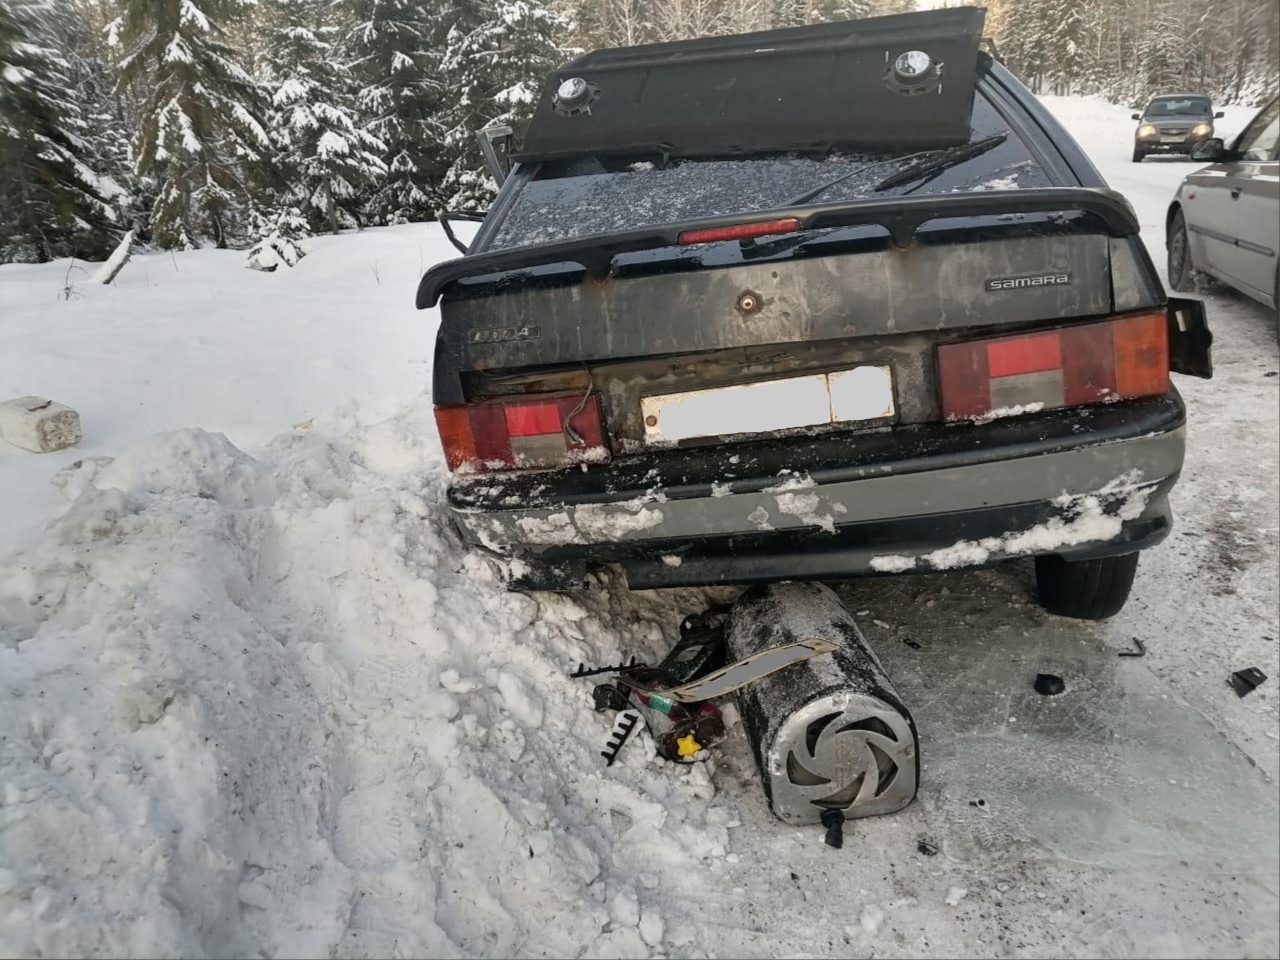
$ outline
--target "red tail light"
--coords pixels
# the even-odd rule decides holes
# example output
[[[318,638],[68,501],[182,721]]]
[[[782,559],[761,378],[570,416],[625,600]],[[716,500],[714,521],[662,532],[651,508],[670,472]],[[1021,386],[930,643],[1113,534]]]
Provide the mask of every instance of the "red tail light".
[[[449,469],[453,471],[479,471],[562,466],[576,462],[601,462],[608,459],[609,451],[604,447],[598,398],[592,394],[584,401],[581,395],[461,405],[436,406],[435,411],[437,426]]]
[[[724,227],[684,231],[678,235],[678,244],[685,245],[730,240],[742,240],[771,235],[795,232],[801,228],[800,220],[793,218],[786,218],[777,220],[728,226]]]
[[[1120,317],[1107,321],[1051,331],[944,345],[938,349],[939,385],[944,416],[948,419],[979,419],[994,414],[1079,405],[1162,394],[1168,389],[1169,357],[1164,311]]]

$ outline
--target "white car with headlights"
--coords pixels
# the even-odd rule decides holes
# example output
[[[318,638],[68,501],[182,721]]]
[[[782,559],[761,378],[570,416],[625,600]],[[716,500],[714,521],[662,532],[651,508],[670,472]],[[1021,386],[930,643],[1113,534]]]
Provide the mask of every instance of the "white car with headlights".
[[[1131,117],[1140,124],[1135,133],[1133,162],[1141,162],[1147,155],[1159,153],[1168,154],[1189,154],[1196,144],[1214,136],[1214,120],[1224,116],[1221,111],[1215,113],[1208,97],[1197,94],[1180,94],[1154,97],[1141,114],[1135,113]]]

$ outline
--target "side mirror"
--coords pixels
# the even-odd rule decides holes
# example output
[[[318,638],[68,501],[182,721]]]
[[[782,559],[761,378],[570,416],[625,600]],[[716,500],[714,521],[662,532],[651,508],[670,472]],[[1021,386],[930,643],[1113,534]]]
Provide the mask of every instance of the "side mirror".
[[[1229,155],[1223,140],[1217,137],[1213,137],[1196,143],[1192,148],[1189,156],[1194,160],[1208,162],[1217,162],[1228,159]]]
[[[1133,113],[1130,118],[1135,121],[1141,121],[1141,115],[1137,113]]]
[[[486,164],[497,185],[501,187],[510,171],[511,165],[510,151],[513,139],[513,132],[511,127],[503,125],[491,125],[477,132],[476,136]]]
[[[1226,114],[1222,111],[1218,111],[1214,113],[1214,119],[1222,119]]]

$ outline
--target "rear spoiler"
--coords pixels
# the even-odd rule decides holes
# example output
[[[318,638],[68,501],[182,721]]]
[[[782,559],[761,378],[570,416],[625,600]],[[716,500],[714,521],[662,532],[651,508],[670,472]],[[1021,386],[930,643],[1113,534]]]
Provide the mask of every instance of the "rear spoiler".
[[[434,307],[447,286],[459,280],[555,264],[579,264],[593,277],[606,277],[616,256],[620,254],[679,245],[680,233],[786,219],[800,220],[802,230],[877,224],[888,230],[895,245],[905,248],[923,222],[944,218],[1070,211],[1083,211],[1098,217],[1111,237],[1123,238],[1139,234],[1139,225],[1130,204],[1116,191],[1078,187],[1044,188],[850,201],[775,209],[676,222],[618,232],[579,237],[553,243],[513,247],[442,262],[423,274],[416,296],[417,309]]]

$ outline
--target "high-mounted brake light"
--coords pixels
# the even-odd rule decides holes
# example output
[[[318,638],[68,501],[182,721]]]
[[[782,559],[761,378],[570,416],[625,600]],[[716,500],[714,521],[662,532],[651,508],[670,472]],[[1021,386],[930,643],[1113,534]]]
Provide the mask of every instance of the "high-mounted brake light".
[[[525,468],[548,468],[579,462],[604,462],[610,455],[603,443],[600,410],[597,396],[573,396],[441,406],[435,408],[437,427],[450,471],[480,471]]]
[[[1169,385],[1169,359],[1165,313],[1161,311],[1117,317],[1108,321],[1022,335],[985,339],[941,346],[937,354],[942,410],[946,419],[979,419],[995,415],[1104,402],[1163,394]]]
[[[771,235],[795,232],[801,229],[801,222],[793,217],[769,221],[734,225],[723,227],[692,230],[681,232],[678,236],[678,244],[684,245],[731,240],[744,240]]]

